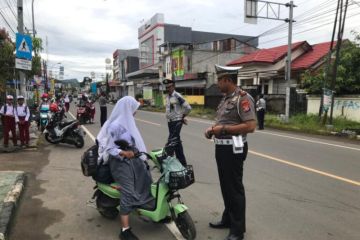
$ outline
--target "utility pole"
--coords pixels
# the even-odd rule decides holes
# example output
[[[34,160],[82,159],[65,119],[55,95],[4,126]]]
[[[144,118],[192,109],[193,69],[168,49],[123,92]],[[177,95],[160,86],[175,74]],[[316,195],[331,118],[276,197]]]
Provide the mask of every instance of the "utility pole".
[[[288,37],[288,49],[286,65],[286,79],[287,83],[286,90],[285,118],[285,121],[288,122],[290,114],[290,91],[291,71],[291,55],[292,51],[291,47],[292,43],[292,34],[293,14],[293,9],[294,5],[292,0],[290,3],[287,3],[286,6],[289,7],[289,19],[284,21],[289,22]]]
[[[17,0],[17,4],[18,22],[18,31],[20,34],[24,34],[23,14],[23,0]],[[20,84],[20,95],[24,95],[25,97],[26,83],[25,74],[23,70],[19,70]],[[26,97],[25,98],[26,100]]]
[[[34,13],[34,0],[32,0],[32,18],[33,32],[33,36],[35,39],[36,32],[35,28]]]
[[[245,0],[245,6],[246,18],[259,18],[275,20],[279,20],[287,22],[289,24],[288,37],[288,49],[285,70],[286,89],[285,110],[285,121],[288,122],[290,114],[290,96],[291,64],[291,56],[292,34],[292,25],[294,21],[293,18],[293,8],[297,6],[292,2],[284,4],[261,0]],[[281,18],[280,9],[282,7],[289,7],[289,18],[285,19]]]
[[[334,98],[335,86],[339,61],[340,55],[340,50],[341,48],[343,35],[345,23],[347,10],[348,6],[348,0],[346,0],[344,14],[342,17],[343,9],[343,0],[339,0],[340,2],[340,16],[339,23],[338,38],[336,46],[336,57],[334,66],[333,71],[331,86],[331,90],[333,91],[331,105],[331,107],[329,125],[332,125],[333,121],[333,116]]]
[[[324,96],[326,85],[327,79],[329,76],[330,67],[331,63],[331,57],[334,45],[334,42],[336,30],[338,15],[339,10],[340,0],[338,0],[337,6],[334,23],[332,35],[331,42],[329,49],[329,51],[327,57],[327,63],[324,74],[323,87],[323,92],[321,95],[319,111],[319,115],[318,113],[319,119],[324,111],[324,103],[323,105],[324,100]],[[327,110],[324,112],[326,112],[325,115],[327,115]]]

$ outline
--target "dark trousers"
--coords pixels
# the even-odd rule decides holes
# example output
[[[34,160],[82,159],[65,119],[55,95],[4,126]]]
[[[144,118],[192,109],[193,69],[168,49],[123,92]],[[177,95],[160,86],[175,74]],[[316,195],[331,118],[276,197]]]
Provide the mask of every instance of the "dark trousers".
[[[15,117],[8,116],[4,116],[4,145],[8,145],[9,138],[9,134],[10,130],[12,132],[13,144],[16,145],[17,145],[16,130],[16,128]]]
[[[248,146],[246,142],[244,145],[243,153],[239,154],[234,154],[232,145],[216,145],[215,153],[221,189],[225,207],[222,218],[222,221],[226,223],[230,223],[230,233],[234,234],[241,235],[246,231],[246,226],[245,215],[246,205],[245,190],[243,184],[243,164],[247,156]]]
[[[169,134],[168,140],[174,140],[178,143],[175,148],[175,152],[177,159],[181,162],[183,166],[186,166],[187,164],[186,159],[184,154],[183,149],[182,143],[180,138],[180,134],[183,123],[182,121],[171,121],[173,122],[168,122]]]
[[[25,117],[19,117],[19,120],[23,122],[21,124],[19,121],[18,125],[19,129],[19,137],[22,145],[27,144],[29,144],[29,138],[30,140],[29,133],[29,122],[27,121],[25,121]]]
[[[65,111],[68,112],[70,107],[70,103],[67,103],[66,101],[65,106]]]
[[[259,129],[264,129],[264,125],[265,111],[264,109],[259,109],[261,110],[257,111],[257,116]]]
[[[100,122],[102,127],[105,122],[106,122],[107,118],[107,107],[105,106],[101,106],[100,109]]]

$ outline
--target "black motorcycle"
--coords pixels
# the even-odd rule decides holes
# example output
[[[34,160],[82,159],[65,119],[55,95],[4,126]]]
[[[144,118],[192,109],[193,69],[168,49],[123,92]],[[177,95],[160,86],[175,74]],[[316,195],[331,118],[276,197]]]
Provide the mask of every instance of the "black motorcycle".
[[[68,121],[63,120],[60,112],[56,113],[52,113],[49,121],[45,128],[44,132],[45,138],[48,142],[53,144],[64,143],[74,145],[78,148],[82,148],[84,145],[84,137],[85,133],[79,125],[78,120]]]

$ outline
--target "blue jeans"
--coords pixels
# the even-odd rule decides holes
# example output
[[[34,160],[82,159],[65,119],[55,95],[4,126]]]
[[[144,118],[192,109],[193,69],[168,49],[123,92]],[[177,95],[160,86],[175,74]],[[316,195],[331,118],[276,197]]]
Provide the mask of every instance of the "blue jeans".
[[[171,140],[175,140],[179,143],[175,146],[175,153],[177,158],[181,163],[184,167],[185,166],[187,165],[185,155],[184,155],[182,143],[180,138],[180,134],[183,123],[182,121],[171,121],[173,122],[168,122],[169,133],[168,142],[171,138]]]

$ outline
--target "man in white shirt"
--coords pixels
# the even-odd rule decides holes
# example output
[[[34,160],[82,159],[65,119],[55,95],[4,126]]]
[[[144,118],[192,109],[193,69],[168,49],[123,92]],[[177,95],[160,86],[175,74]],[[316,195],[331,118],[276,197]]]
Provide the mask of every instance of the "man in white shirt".
[[[183,150],[183,148],[180,136],[181,129],[183,124],[187,124],[186,116],[190,113],[191,109],[190,105],[181,94],[175,91],[175,82],[169,79],[164,79],[163,83],[166,89],[166,117],[168,121],[169,134],[168,141],[176,139],[177,144],[174,149],[176,156],[183,166],[187,165],[186,159]]]
[[[13,96],[9,94],[6,98],[6,104],[0,108],[0,113],[4,128],[4,147],[8,147],[9,135],[10,130],[12,133],[12,137],[14,146],[17,146],[16,130],[15,119],[15,109],[13,105]]]
[[[20,95],[17,98],[18,105],[15,108],[15,119],[17,124],[18,124],[20,136],[21,145],[22,147],[30,145],[29,144],[29,138],[30,140],[29,129],[30,125],[29,122],[30,114],[30,110],[28,106],[24,103],[24,97]]]

